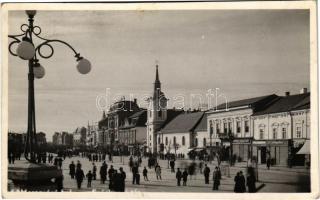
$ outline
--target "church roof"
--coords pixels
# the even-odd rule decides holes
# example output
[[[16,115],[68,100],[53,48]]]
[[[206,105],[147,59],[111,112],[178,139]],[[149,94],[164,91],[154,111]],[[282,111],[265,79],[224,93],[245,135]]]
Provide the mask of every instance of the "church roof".
[[[164,127],[161,131],[163,133],[184,133],[188,132],[193,131],[202,118],[204,114],[204,112],[193,112],[189,113],[185,112],[185,113],[180,114],[173,119],[166,125]]]

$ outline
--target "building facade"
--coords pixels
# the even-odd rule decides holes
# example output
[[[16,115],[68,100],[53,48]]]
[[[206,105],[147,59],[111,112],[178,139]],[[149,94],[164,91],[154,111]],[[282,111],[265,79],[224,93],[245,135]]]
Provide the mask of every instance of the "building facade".
[[[73,133],[73,146],[76,147],[82,146],[86,146],[86,139],[87,129],[84,127],[78,127]]]

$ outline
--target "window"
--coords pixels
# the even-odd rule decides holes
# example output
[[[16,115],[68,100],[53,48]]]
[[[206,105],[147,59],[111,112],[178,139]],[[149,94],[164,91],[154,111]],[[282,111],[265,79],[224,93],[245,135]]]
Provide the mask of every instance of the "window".
[[[165,145],[168,145],[168,138],[166,136],[165,141]]]
[[[195,147],[199,146],[198,145],[198,140],[199,139],[195,138]]]
[[[248,133],[249,131],[249,121],[248,120],[244,122],[245,124],[245,132]]]
[[[282,129],[282,139],[286,139],[286,132],[287,132],[285,127],[283,128]]]
[[[260,138],[261,140],[264,139],[264,129],[261,128],[260,131]]]
[[[213,125],[211,120],[210,122],[210,136],[212,136],[213,132]]]
[[[151,141],[151,133],[149,137],[150,139]]]
[[[217,123],[216,126],[216,133],[219,134],[220,134],[220,130],[219,123]]]
[[[236,123],[236,129],[237,133],[240,133],[241,131],[241,123],[242,122],[238,121]]]
[[[182,145],[185,145],[185,137],[183,135],[182,140]]]
[[[273,128],[273,133],[272,131],[273,135],[273,139],[277,139],[277,128]]]
[[[233,132],[232,131],[232,122],[228,122],[228,127],[229,131]]]
[[[160,136],[158,139],[158,144],[160,144]]]
[[[176,143],[176,137],[174,135],[173,142],[174,146]]]
[[[206,138],[203,138],[203,147],[206,147]]]
[[[224,133],[227,133],[228,132],[227,127],[227,123],[225,121],[223,127],[224,125]]]
[[[302,133],[301,128],[300,126],[298,127],[296,127],[296,136],[297,138],[301,138],[301,131]]]

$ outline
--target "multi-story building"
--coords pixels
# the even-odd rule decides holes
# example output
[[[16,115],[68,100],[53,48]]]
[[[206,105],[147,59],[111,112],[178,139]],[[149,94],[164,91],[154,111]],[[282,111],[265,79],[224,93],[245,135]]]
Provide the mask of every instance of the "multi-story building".
[[[89,122],[87,128],[86,141],[86,145],[90,147],[96,147],[98,146],[98,142],[100,139],[99,137],[98,124],[94,124],[90,125]]]
[[[52,143],[55,145],[59,145],[66,146],[72,148],[73,146],[73,134],[71,134],[67,132],[63,131],[63,132],[59,133],[61,132],[55,132],[53,136],[52,135],[53,140],[52,138]]]
[[[282,165],[304,165],[304,155],[300,156],[296,154],[297,152],[306,141],[310,139],[310,94],[304,88],[300,94],[292,95],[288,92],[283,96],[279,97],[274,103],[262,111],[254,113],[252,117],[254,128],[254,132],[253,153],[257,158],[259,163],[266,163],[266,159],[270,156],[273,164]]]
[[[264,96],[253,98],[229,102],[224,103],[219,105],[211,110],[207,111],[207,115],[208,135],[212,134],[211,135],[213,142],[213,146],[221,146],[222,149],[224,149],[222,159],[228,159],[231,153],[236,156],[240,160],[247,161],[251,156],[251,144],[253,140],[253,125],[251,119],[251,115],[256,112],[261,110],[268,106],[269,104],[277,99],[277,95],[267,95],[269,96]],[[232,145],[232,148],[229,146]]]
[[[80,127],[76,128],[76,129],[73,134],[73,146],[85,146],[86,144],[86,135],[87,131],[85,127]]]

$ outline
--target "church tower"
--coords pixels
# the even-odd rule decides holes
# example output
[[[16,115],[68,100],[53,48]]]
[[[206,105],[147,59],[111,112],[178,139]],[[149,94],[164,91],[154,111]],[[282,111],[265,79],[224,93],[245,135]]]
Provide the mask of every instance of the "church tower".
[[[149,104],[148,108],[147,127],[147,141],[148,151],[152,153],[157,152],[158,152],[160,147],[159,148],[160,144],[157,140],[157,133],[167,118],[167,103],[168,99],[166,98],[164,94],[161,90],[161,83],[159,79],[158,65],[156,65],[156,74],[153,91],[153,96],[149,98],[148,99]]]

